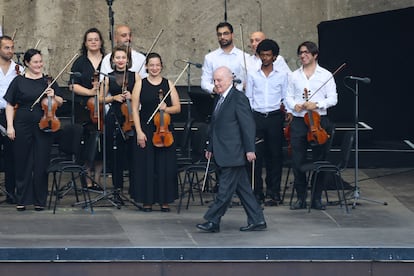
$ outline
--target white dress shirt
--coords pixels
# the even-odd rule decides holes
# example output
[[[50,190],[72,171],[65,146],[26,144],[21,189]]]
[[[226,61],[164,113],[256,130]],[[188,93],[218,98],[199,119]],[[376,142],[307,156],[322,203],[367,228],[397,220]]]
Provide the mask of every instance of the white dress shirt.
[[[279,110],[282,102],[285,97],[286,92],[288,84],[288,72],[279,69],[274,66],[272,71],[267,77],[261,69],[261,68],[254,70],[248,70],[248,78],[246,88],[246,96],[248,97],[252,110],[262,113],[267,113],[273,111]]]
[[[294,111],[295,104],[301,104],[305,102],[304,91],[305,87],[308,91],[308,100],[312,102],[317,102],[319,108],[315,110],[322,116],[327,114],[327,108],[337,105],[337,97],[336,84],[331,72],[317,65],[315,71],[311,77],[307,78],[303,70],[303,66],[296,70],[290,75],[286,98],[287,107],[292,111],[293,116],[302,117],[306,114],[305,110],[298,112]]]
[[[3,98],[9,86],[13,79],[17,76],[16,68],[16,64],[12,59],[8,70],[6,74],[5,75],[1,69],[0,72],[0,109],[2,109],[6,108],[7,103],[5,99]],[[23,69],[20,65],[19,67],[20,73],[21,71],[22,73]]]
[[[242,81],[241,83],[236,85],[236,88],[241,91],[243,91],[243,84],[246,78],[245,74],[244,63],[244,56],[243,51],[235,47],[227,54],[223,49],[219,48],[210,53],[205,56],[203,65],[202,69],[201,84],[201,88],[209,93],[213,93],[214,84],[213,77],[214,72],[217,68],[221,66],[225,66],[229,68],[233,73],[235,78]],[[249,56],[245,52],[246,57]]]
[[[261,66],[262,62],[260,58],[255,55],[249,55],[246,59],[247,70],[249,71],[252,70],[258,70]],[[279,54],[273,64],[274,68],[275,68],[280,71],[285,71],[289,73],[291,73],[292,72],[286,62],[284,58],[280,55]]]

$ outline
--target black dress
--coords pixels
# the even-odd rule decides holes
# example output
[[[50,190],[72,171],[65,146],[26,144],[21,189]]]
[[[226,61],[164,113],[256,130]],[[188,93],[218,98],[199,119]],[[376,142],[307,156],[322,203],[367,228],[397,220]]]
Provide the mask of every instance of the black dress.
[[[27,205],[32,204],[43,207],[46,205],[48,190],[48,177],[47,170],[50,160],[50,152],[54,137],[52,132],[43,132],[39,127],[39,122],[43,115],[43,112],[40,103],[36,104],[31,111],[31,106],[35,101],[48,86],[46,78],[30,79],[23,76],[17,76],[11,83],[4,97],[6,101],[12,105],[18,104],[15,114],[14,123],[15,132],[16,136],[13,145],[15,163],[16,185],[16,197],[17,205]],[[60,95],[59,86],[55,82],[52,86],[56,95]]]
[[[150,205],[156,203],[162,204],[171,203],[178,198],[177,166],[176,161],[176,147],[174,142],[170,147],[154,147],[152,141],[152,137],[156,128],[152,120],[149,125],[147,122],[150,117],[159,104],[159,92],[161,88],[165,95],[169,90],[168,80],[164,78],[159,85],[154,85],[149,82],[147,78],[142,79],[142,87],[140,97],[141,108],[140,113],[141,127],[147,138],[146,147],[142,148],[138,147],[136,156],[137,162],[135,169],[137,172],[137,178],[131,190],[131,196],[135,201]],[[171,98],[167,97],[166,101],[167,106],[171,106]],[[170,131],[172,131],[172,127],[170,123]]]
[[[128,133],[123,132],[122,127],[125,121],[125,118],[121,110],[121,102],[113,101],[110,106],[105,118],[105,125],[106,145],[109,167],[112,173],[112,182],[115,189],[123,189],[123,178],[125,169],[129,170],[129,179],[130,183],[134,182],[134,176],[136,175],[134,172],[134,153],[137,147],[135,133],[135,131]],[[122,81],[124,77],[124,71],[112,71],[109,75],[108,93],[113,96],[117,95],[122,93]],[[135,83],[135,73],[127,70],[127,90],[131,92]]]

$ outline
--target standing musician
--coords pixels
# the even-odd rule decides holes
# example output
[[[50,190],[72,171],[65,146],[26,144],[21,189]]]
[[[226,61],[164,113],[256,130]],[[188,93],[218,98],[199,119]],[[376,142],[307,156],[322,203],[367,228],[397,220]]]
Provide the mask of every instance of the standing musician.
[[[221,22],[216,27],[216,33],[220,48],[217,49],[209,53],[205,56],[202,69],[201,84],[202,89],[210,93],[216,93],[213,78],[213,74],[214,70],[221,66],[227,66],[232,72],[234,77],[241,81],[236,86],[238,90],[242,91],[245,83],[244,52],[236,47],[235,46],[233,40],[234,39],[233,26],[227,22]]]
[[[290,208],[293,210],[306,208],[306,199],[307,185],[305,173],[299,170],[300,166],[306,161],[307,149],[310,144],[312,148],[312,156],[314,161],[321,160],[325,150],[323,145],[308,142],[307,135],[310,130],[304,119],[305,115],[311,112],[317,112],[316,115],[320,116],[320,126],[329,133],[332,129],[332,125],[327,116],[327,109],[337,104],[337,96],[336,85],[331,73],[327,70],[318,65],[317,60],[319,52],[317,45],[309,40],[300,44],[297,49],[297,53],[300,59],[302,66],[291,74],[288,87],[286,100],[287,106],[292,111],[293,119],[290,125],[290,129],[292,154],[292,166],[294,174],[294,184],[297,194],[297,200]],[[321,186],[317,185],[311,206],[312,208],[320,210],[326,209],[321,202]]]
[[[104,125],[97,125],[103,123],[103,112],[94,119],[94,115],[104,109],[95,101],[95,97],[98,97],[99,87],[99,73],[103,57],[105,53],[104,43],[101,32],[96,28],[90,28],[85,32],[81,48],[81,55],[77,58],[72,66],[71,71],[81,73],[80,76],[73,75],[73,87],[72,89],[75,94],[75,111],[74,109],[75,123],[84,125],[84,138],[85,142],[92,134],[92,138],[97,130],[101,131]],[[103,168],[102,161],[102,147],[97,147],[98,153],[94,164],[89,164],[89,169],[94,171],[94,180],[96,184],[92,183],[89,179],[87,184],[89,188],[95,189],[99,189],[100,177]]]
[[[134,73],[128,69],[132,66],[130,53],[127,46],[116,46],[112,52],[111,57],[111,62],[113,65],[113,71],[104,80],[104,84],[101,84],[101,101],[110,106],[105,118],[105,123],[106,147],[109,159],[109,164],[112,174],[112,180],[114,188],[118,190],[123,190],[123,176],[124,168],[128,165],[130,186],[134,181],[134,162],[132,160],[136,146],[132,137],[128,138],[122,129],[125,118],[121,110],[121,106],[127,99],[131,99],[131,92],[136,82],[140,81],[140,77],[138,73]]]
[[[162,76],[163,63],[160,55],[156,53],[151,53],[147,55],[146,64],[146,68],[148,72],[148,77],[144,78],[139,84],[134,87],[132,98],[132,105],[134,122],[137,135],[138,150],[136,155],[137,159],[137,165],[135,168],[139,177],[134,184],[133,188],[130,192],[133,199],[137,202],[143,202],[143,211],[148,212],[152,211],[152,205],[156,203],[160,204],[162,212],[170,212],[169,204],[178,198],[178,186],[176,156],[176,149],[171,132],[172,126],[168,124],[170,118],[169,114],[176,114],[181,111],[181,107],[178,93],[173,83]],[[147,125],[147,122],[159,105],[159,111]],[[164,102],[159,101],[165,98]],[[160,133],[163,127],[164,132]],[[171,92],[168,96],[165,94]],[[163,143],[159,143],[160,139]]]
[[[3,98],[11,82],[24,69],[19,65],[18,65],[12,60],[14,53],[14,43],[11,37],[7,36],[2,36],[0,39],[0,66],[1,70],[0,75],[0,124],[5,129],[7,125],[6,120],[6,111],[7,102]],[[5,181],[5,186],[7,194],[6,197],[6,202],[10,204],[15,204],[15,186],[14,159],[11,140],[7,137],[6,133],[1,133],[0,138],[0,143],[3,147],[3,158]]]
[[[273,206],[279,205],[280,197],[280,186],[282,173],[283,157],[282,149],[283,143],[283,125],[285,118],[285,114],[281,107],[286,94],[288,79],[288,72],[275,66],[275,62],[279,53],[279,46],[274,40],[264,39],[257,45],[257,53],[261,60],[261,66],[256,69],[252,69],[248,71],[248,80],[246,88],[246,95],[249,99],[256,125],[256,139],[264,141],[256,144],[257,157],[254,176],[255,176],[254,187],[255,196],[259,202],[263,202],[265,198],[263,191],[262,169],[265,163],[266,169],[266,198],[268,198],[264,205]]]
[[[14,141],[13,146],[14,154],[16,185],[16,207],[18,211],[25,211],[26,205],[33,204],[36,211],[42,211],[46,204],[48,189],[48,179],[47,168],[49,164],[51,147],[53,142],[53,136],[51,132],[45,132],[39,128],[39,123],[44,113],[40,103],[33,105],[39,97],[43,94],[49,98],[54,99],[55,103],[60,106],[63,102],[63,98],[58,96],[59,88],[56,83],[50,86],[43,73],[43,62],[41,52],[36,49],[30,49],[25,52],[23,61],[26,68],[23,76],[18,76],[14,78],[9,87],[4,98],[7,102],[6,112],[7,124],[7,134],[10,139]],[[19,105],[16,110],[15,105]]]
[[[147,74],[143,65],[145,64],[145,56],[135,50],[131,48],[132,37],[132,33],[130,27],[126,25],[117,25],[115,32],[114,40],[117,46],[126,46],[130,48],[131,54],[132,65],[129,70],[133,72],[139,72],[140,77],[143,78],[147,76]],[[108,74],[113,71],[113,67],[111,64],[112,60],[111,58],[111,54],[109,54],[104,57],[101,67],[101,73]]]

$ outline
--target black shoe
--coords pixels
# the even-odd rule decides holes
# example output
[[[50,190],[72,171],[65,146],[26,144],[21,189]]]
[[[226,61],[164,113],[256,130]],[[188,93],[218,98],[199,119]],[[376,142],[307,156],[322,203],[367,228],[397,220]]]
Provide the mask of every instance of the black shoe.
[[[306,209],[307,206],[306,201],[302,200],[303,199],[298,199],[294,204],[290,206],[290,208],[291,210]]]
[[[240,231],[256,231],[263,230],[267,228],[267,225],[265,221],[263,221],[256,224],[250,224],[244,227],[240,227]]]
[[[266,201],[265,201],[264,205],[267,206],[277,206],[279,205],[279,201],[278,201],[274,199],[270,199]]]
[[[44,209],[44,207],[42,206],[35,206],[34,209],[36,211],[43,211]]]
[[[211,233],[219,232],[220,230],[219,224],[218,224],[211,222],[206,222],[202,224],[197,224],[196,226],[197,228],[207,232],[213,232]]]
[[[26,210],[25,206],[21,205],[17,205],[16,208],[17,211],[25,211]]]
[[[326,208],[326,206],[322,204],[320,200],[314,200],[312,203],[311,207],[312,209],[321,210],[325,210]]]
[[[161,212],[170,212],[170,208],[168,207],[161,207]]]

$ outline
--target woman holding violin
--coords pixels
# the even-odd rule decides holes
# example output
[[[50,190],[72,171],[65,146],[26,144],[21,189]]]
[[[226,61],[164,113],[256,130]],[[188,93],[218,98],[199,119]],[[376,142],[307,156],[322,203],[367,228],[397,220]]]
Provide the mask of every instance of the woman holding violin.
[[[75,94],[75,111],[74,109],[75,123],[84,125],[84,140],[95,136],[97,131],[101,132],[103,125],[103,106],[99,104],[99,73],[102,61],[105,54],[104,42],[100,31],[96,28],[90,28],[85,32],[81,48],[81,55],[77,58],[72,66],[71,71],[79,73],[81,75],[72,75],[73,86],[72,89]],[[97,146],[97,150],[96,159],[94,164],[89,164],[90,170],[94,172],[94,180],[96,184],[91,183],[87,183],[88,188],[99,189],[100,177],[102,170],[102,146]]]
[[[43,105],[45,98],[52,99],[54,110],[63,103],[63,98],[58,96],[59,88],[57,84],[50,85],[50,81],[43,73],[43,62],[41,52],[36,49],[30,49],[25,52],[23,61],[25,66],[25,74],[17,76],[11,83],[4,98],[7,102],[6,112],[7,124],[7,134],[10,139],[14,141],[13,145],[15,162],[17,211],[24,211],[27,205],[34,205],[37,211],[43,210],[46,204],[48,189],[48,179],[47,168],[49,164],[51,147],[53,142],[53,129],[41,130],[41,119],[46,115],[47,111],[42,110],[42,105],[38,103],[31,107],[43,93]],[[47,127],[58,125],[54,120],[54,113]]]
[[[286,104],[291,111],[292,109],[293,119],[290,125],[290,142],[292,153],[292,166],[295,178],[294,183],[297,194],[297,201],[290,208],[293,210],[306,208],[306,199],[307,185],[305,173],[300,171],[300,166],[306,162],[307,149],[310,145],[312,149],[312,157],[314,161],[325,159],[324,155],[326,142],[333,127],[327,116],[327,109],[337,104],[337,96],[336,85],[332,73],[318,65],[317,59],[319,52],[317,45],[311,41],[307,41],[302,43],[298,46],[297,53],[300,59],[302,66],[291,74],[289,81],[286,98]],[[321,210],[325,209],[321,202],[321,186],[317,185],[311,206],[312,208]]]
[[[176,114],[180,112],[181,108],[178,93],[173,83],[162,76],[163,63],[160,55],[156,53],[149,53],[146,59],[146,68],[149,76],[145,78],[139,84],[134,87],[132,98],[132,104],[133,116],[137,137],[138,151],[136,155],[137,161],[136,172],[139,177],[134,184],[133,188],[130,192],[133,199],[137,202],[143,202],[143,211],[148,212],[152,211],[152,205],[156,203],[160,204],[161,211],[166,212],[170,211],[169,204],[178,198],[178,190],[176,156],[176,149],[172,133],[171,119],[170,114]],[[156,110],[157,112],[151,121],[149,120]]]
[[[129,137],[124,131],[122,127],[126,120],[122,112],[121,107],[126,101],[131,99],[131,92],[136,82],[140,81],[139,73],[135,73],[128,69],[132,67],[130,51],[127,46],[116,46],[113,51],[110,58],[113,70],[108,76],[104,78],[104,82],[101,86],[101,95],[107,95],[100,100],[110,106],[105,118],[105,132],[109,166],[112,172],[112,178],[114,189],[123,190],[123,175],[124,169],[129,169],[129,179],[130,185],[135,181],[134,162],[133,158],[136,147],[133,137]]]

